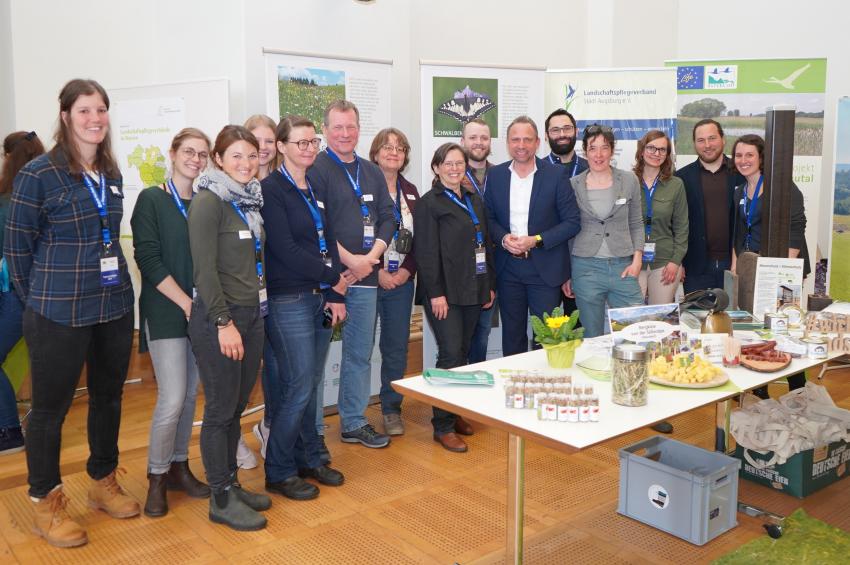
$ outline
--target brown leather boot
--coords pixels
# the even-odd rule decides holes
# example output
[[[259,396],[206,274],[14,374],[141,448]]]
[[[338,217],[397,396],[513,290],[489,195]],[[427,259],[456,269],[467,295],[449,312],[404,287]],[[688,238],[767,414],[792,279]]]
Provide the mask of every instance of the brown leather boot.
[[[158,517],[165,516],[168,512],[168,508],[166,492],[167,474],[148,474],[149,486],[146,502],[144,508],[145,515],[152,517]]]
[[[195,498],[208,498],[210,495],[210,488],[204,483],[198,480],[193,474],[188,464],[188,461],[172,462],[169,472],[167,474],[167,486],[168,490],[181,491],[185,492],[188,496]]]
[[[455,432],[462,435],[469,436],[474,435],[474,430],[470,423],[465,420],[460,416],[456,415],[455,418]]]
[[[467,445],[455,432],[432,436],[434,440],[439,443],[447,450],[459,453],[466,452],[468,449]]]
[[[90,507],[102,510],[114,518],[127,518],[136,516],[140,514],[140,508],[138,502],[128,495],[117,482],[116,475],[118,471],[125,473],[124,469],[118,468],[105,477],[96,481],[89,491],[88,495]]]
[[[33,532],[37,535],[44,538],[50,545],[57,547],[74,547],[86,544],[88,540],[86,532],[82,527],[68,516],[66,509],[68,499],[62,491],[62,486],[58,485],[46,496],[34,504],[34,521]]]

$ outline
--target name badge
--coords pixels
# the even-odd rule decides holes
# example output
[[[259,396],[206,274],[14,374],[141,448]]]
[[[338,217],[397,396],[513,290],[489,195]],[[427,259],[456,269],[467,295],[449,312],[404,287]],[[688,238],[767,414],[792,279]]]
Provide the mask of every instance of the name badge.
[[[322,201],[318,201],[317,199],[317,204],[318,208],[323,209],[325,208],[324,202]]]
[[[406,197],[409,200],[416,200],[416,196],[411,194],[407,194]]]
[[[644,242],[644,248],[642,257],[644,262],[650,262],[654,261],[656,253],[656,243]]]
[[[375,240],[375,229],[374,225],[368,224],[364,224],[363,241],[363,249],[370,249],[373,247]]]
[[[251,239],[252,236],[250,230],[239,230],[238,235],[240,240],[243,239]]]
[[[484,247],[477,247],[475,253],[476,275],[485,274],[487,273],[486,257],[486,253]]]
[[[626,204],[627,200],[626,198],[620,198],[615,201],[615,205],[621,205]]]
[[[110,184],[110,189],[113,195],[120,197],[122,196],[117,186],[111,185]]]
[[[266,317],[269,312],[268,300],[267,295],[267,289],[262,287],[259,291],[259,302],[260,312],[261,316]]]
[[[394,250],[390,250],[387,254],[388,261],[387,264],[387,268],[388,272],[392,273],[397,272],[400,266],[400,254]]]
[[[101,285],[106,287],[118,285],[120,281],[118,262],[117,256],[111,255],[106,255],[100,257],[100,265]]]
[[[329,256],[324,256],[323,258],[323,262],[327,268],[332,268],[333,266],[332,258]],[[322,289],[326,289],[331,288],[331,285],[330,285],[326,283],[320,283],[319,288]]]
[[[368,202],[369,202],[373,201],[373,195],[371,194],[363,194],[363,201]]]

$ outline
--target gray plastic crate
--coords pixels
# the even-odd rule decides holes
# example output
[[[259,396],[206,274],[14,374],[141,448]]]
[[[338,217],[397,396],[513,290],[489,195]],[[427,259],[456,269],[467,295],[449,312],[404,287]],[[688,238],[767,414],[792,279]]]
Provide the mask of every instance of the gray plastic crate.
[[[665,437],[655,436],[619,450],[620,475],[618,512],[669,533],[697,545],[702,545],[737,525],[737,508],[739,460],[717,452],[712,452]]]

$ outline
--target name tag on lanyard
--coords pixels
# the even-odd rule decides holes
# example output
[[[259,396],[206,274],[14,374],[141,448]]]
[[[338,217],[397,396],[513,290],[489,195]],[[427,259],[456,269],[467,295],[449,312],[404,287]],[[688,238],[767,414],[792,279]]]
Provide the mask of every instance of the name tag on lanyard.
[[[388,272],[393,273],[398,271],[400,266],[400,254],[395,250],[393,249],[387,252],[387,259],[388,257],[387,268]]]
[[[373,248],[375,240],[375,226],[369,221],[364,220],[363,239],[363,249],[367,250],[371,250]]]
[[[484,246],[480,246],[475,249],[475,255],[476,275],[487,274],[486,256],[486,252]]]
[[[652,242],[644,242],[644,248],[642,258],[644,262],[650,262],[654,261],[656,254],[656,243]]]
[[[118,262],[118,258],[111,249],[103,249],[101,253],[100,262],[100,273],[101,285],[105,287],[118,285],[120,281],[120,276]]]

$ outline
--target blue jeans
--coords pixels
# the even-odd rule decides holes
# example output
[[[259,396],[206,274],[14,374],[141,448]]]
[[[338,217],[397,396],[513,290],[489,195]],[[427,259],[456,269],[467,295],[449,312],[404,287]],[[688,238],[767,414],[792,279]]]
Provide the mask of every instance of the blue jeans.
[[[622,271],[633,261],[631,257],[604,258],[588,257],[590,258],[572,256],[572,287],[580,314],[580,318],[585,331],[585,337],[595,337],[605,333],[604,323],[606,308],[615,308],[642,305],[644,300],[636,277],[621,278]]]
[[[731,259],[723,260],[715,260],[709,259],[708,264],[705,270],[702,274],[691,274],[686,268],[685,275],[685,280],[683,283],[684,291],[687,293],[697,290],[719,288],[724,289],[724,274],[731,266]]]
[[[266,320],[267,342],[276,361],[277,374],[269,373],[269,377],[277,381],[273,388],[279,396],[275,399],[265,463],[266,481],[279,482],[296,475],[299,468],[315,468],[321,465],[318,451],[319,447],[315,424],[316,404],[316,383],[321,380],[330,343],[332,330],[323,326],[324,297],[320,294],[300,293],[274,296],[269,299],[270,312]]]
[[[489,337],[492,325],[493,312],[498,308],[498,297],[489,309],[482,309],[480,313],[470,346],[468,356],[468,363],[471,364],[481,362],[486,360],[487,356]]]
[[[264,398],[264,412],[263,421],[267,428],[270,426],[277,407],[277,401],[280,395],[277,389],[278,382],[276,377],[279,371],[274,353],[269,338],[267,329],[264,343],[263,356],[263,367],[261,373],[261,379]]]
[[[342,329],[342,348],[338,402],[342,432],[354,431],[368,424],[365,414],[370,396],[371,366],[371,355],[374,343],[377,301],[377,287],[350,287],[345,298],[346,309],[348,318]]]
[[[15,392],[7,375],[2,368],[7,356],[23,335],[22,328],[23,306],[14,289],[7,292],[0,292],[0,428],[21,427],[20,421],[18,416]]]
[[[413,302],[414,286],[413,279],[393,290],[377,289],[377,313],[381,323],[381,329],[379,344],[382,359],[381,366],[381,388],[380,393],[381,409],[383,414],[400,414],[403,396],[392,388],[391,382],[402,378],[406,369],[411,314]]]

